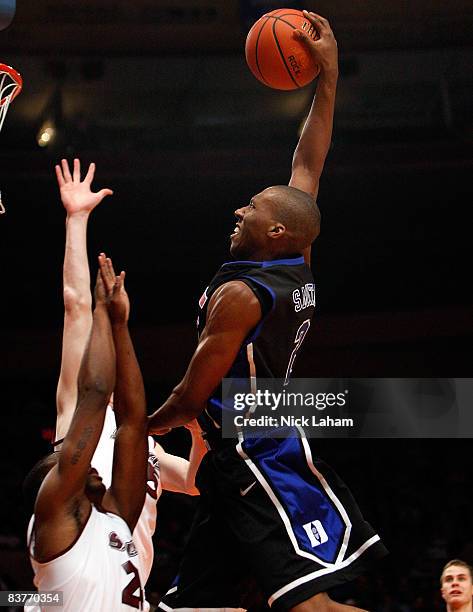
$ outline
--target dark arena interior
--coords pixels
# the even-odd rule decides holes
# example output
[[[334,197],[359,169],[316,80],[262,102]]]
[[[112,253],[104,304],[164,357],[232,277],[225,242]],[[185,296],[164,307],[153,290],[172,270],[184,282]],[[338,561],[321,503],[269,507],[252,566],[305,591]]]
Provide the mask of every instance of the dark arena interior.
[[[150,412],[155,410],[183,375],[196,341],[196,303],[218,266],[229,259],[229,236],[234,226],[233,212],[266,186],[288,183],[294,146],[314,93],[314,83],[293,92],[274,91],[255,80],[245,64],[244,43],[250,25],[265,10],[286,6],[311,9],[329,18],[338,42],[340,69],[332,146],[322,175],[318,199],[323,227],[312,253],[317,303],[315,321],[294,371],[297,377],[423,378],[434,396],[443,379],[471,377],[473,328],[472,253],[473,92],[472,57],[473,5],[465,0],[349,3],[345,0],[293,2],[239,0],[80,0],[22,0],[11,25],[0,33],[0,60],[22,72],[24,90],[11,105],[0,136],[0,187],[7,214],[0,216],[0,257],[2,274],[0,390],[5,436],[0,446],[2,495],[0,507],[0,589],[32,589],[32,576],[25,545],[26,521],[20,484],[33,463],[49,449],[55,421],[55,394],[60,365],[63,312],[62,279],[65,216],[54,176],[54,164],[63,157],[97,163],[95,188],[109,187],[115,191],[90,217],[87,248],[93,277],[98,253],[105,250],[127,274],[127,287],[132,303],[131,330],[144,377]],[[372,571],[334,593],[339,601],[352,602],[373,612],[444,611],[437,580],[445,561],[455,557],[473,563],[472,467],[470,438],[450,439],[313,439],[311,448],[338,471],[353,492],[367,520],[379,531],[391,554]],[[154,566],[146,592],[155,605],[174,579],[197,499],[165,492],[159,503]],[[179,428],[160,439],[165,449],[184,457],[189,447],[189,432]],[[246,607],[253,612],[267,608],[254,587]],[[55,131],[46,144],[40,137],[48,125]]]

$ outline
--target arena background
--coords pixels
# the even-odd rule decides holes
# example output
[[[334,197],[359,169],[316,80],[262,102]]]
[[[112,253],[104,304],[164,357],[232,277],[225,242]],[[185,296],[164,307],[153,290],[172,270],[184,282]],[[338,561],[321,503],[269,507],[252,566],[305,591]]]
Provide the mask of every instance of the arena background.
[[[318,195],[324,223],[312,257],[318,290],[318,316],[296,368],[299,376],[391,377],[470,377],[472,364],[471,193],[473,123],[471,66],[473,5],[465,0],[368,1],[266,2],[255,0],[163,0],[47,1],[19,0],[14,24],[0,34],[0,60],[17,68],[24,75],[24,91],[12,105],[0,137],[0,187],[7,214],[0,218],[0,258],[2,274],[0,390],[5,434],[1,445],[0,576],[2,588],[30,588],[31,575],[24,549],[25,517],[19,484],[31,465],[47,450],[55,415],[55,387],[59,370],[62,317],[62,272],[64,217],[53,174],[53,164],[63,156],[97,162],[96,185],[116,191],[93,214],[88,228],[91,263],[100,249],[112,254],[118,266],[126,269],[132,305],[131,326],[146,383],[150,410],[155,408],[184,371],[195,344],[195,303],[219,264],[226,260],[234,210],[267,185],[288,182],[292,153],[313,93],[313,85],[293,93],[271,91],[257,82],[246,68],[243,49],[248,26],[265,10],[289,5],[315,10],[331,20],[340,48],[340,75],[333,142]],[[438,593],[438,571],[452,555],[473,562],[472,515],[470,505],[472,473],[470,440],[327,440],[316,445],[316,451],[339,471],[354,492],[367,518],[375,525],[393,554],[374,571],[336,595],[377,612],[443,609]],[[155,601],[174,576],[196,500],[165,493],[159,504],[155,569],[148,589]],[[176,431],[163,438],[166,449],[183,454],[188,448],[187,432]],[[50,125],[56,134],[47,147],[38,146],[38,135]],[[255,610],[264,605],[256,599],[248,604]]]

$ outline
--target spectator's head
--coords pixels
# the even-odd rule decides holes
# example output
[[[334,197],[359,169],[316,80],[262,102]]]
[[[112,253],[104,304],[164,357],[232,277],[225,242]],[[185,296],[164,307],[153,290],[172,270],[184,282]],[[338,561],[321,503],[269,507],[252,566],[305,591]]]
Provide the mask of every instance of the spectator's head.
[[[472,610],[473,594],[473,568],[467,563],[458,559],[453,559],[446,564],[442,571],[440,579],[441,591],[442,597],[446,603],[448,612],[461,609],[462,610]]]

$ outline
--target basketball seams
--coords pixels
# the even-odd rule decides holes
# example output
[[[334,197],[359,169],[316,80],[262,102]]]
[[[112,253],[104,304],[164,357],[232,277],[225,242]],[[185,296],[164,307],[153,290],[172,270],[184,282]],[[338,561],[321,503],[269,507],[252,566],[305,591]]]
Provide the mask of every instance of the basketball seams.
[[[261,76],[261,77],[266,84],[269,85],[269,83],[265,78],[262,72],[259,64],[258,53],[258,47],[261,34],[264,28],[268,22],[270,17],[271,16],[266,16],[266,20],[261,26],[258,33],[257,39],[255,45],[255,60],[257,69]]]
[[[294,29],[297,27],[295,26],[289,22],[283,19],[283,17],[290,16],[300,17],[300,15],[299,14],[289,13],[285,13],[282,15],[272,15],[271,17],[275,18],[274,19],[283,21]]]
[[[274,17],[273,25],[272,29],[275,42],[281,58],[286,69],[292,81],[296,85],[297,89],[301,87],[293,76],[285,58],[275,31],[276,27],[276,24],[279,19],[278,17]],[[296,28],[290,24],[293,29]]]

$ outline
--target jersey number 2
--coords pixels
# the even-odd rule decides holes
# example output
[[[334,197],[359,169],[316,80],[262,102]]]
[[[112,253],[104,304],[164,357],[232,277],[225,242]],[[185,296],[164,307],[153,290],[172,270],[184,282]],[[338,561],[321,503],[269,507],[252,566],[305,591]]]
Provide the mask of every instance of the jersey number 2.
[[[286,373],[284,384],[284,386],[288,385],[292,372],[293,366],[299,350],[310,327],[311,322],[309,318],[301,324],[296,333],[294,343],[294,348],[291,354]]]
[[[131,580],[122,592],[122,603],[139,610],[143,610],[143,606],[144,598],[138,571],[131,561],[128,561],[122,564],[122,566],[127,574],[134,574]],[[136,591],[139,591],[139,595],[135,595]]]

